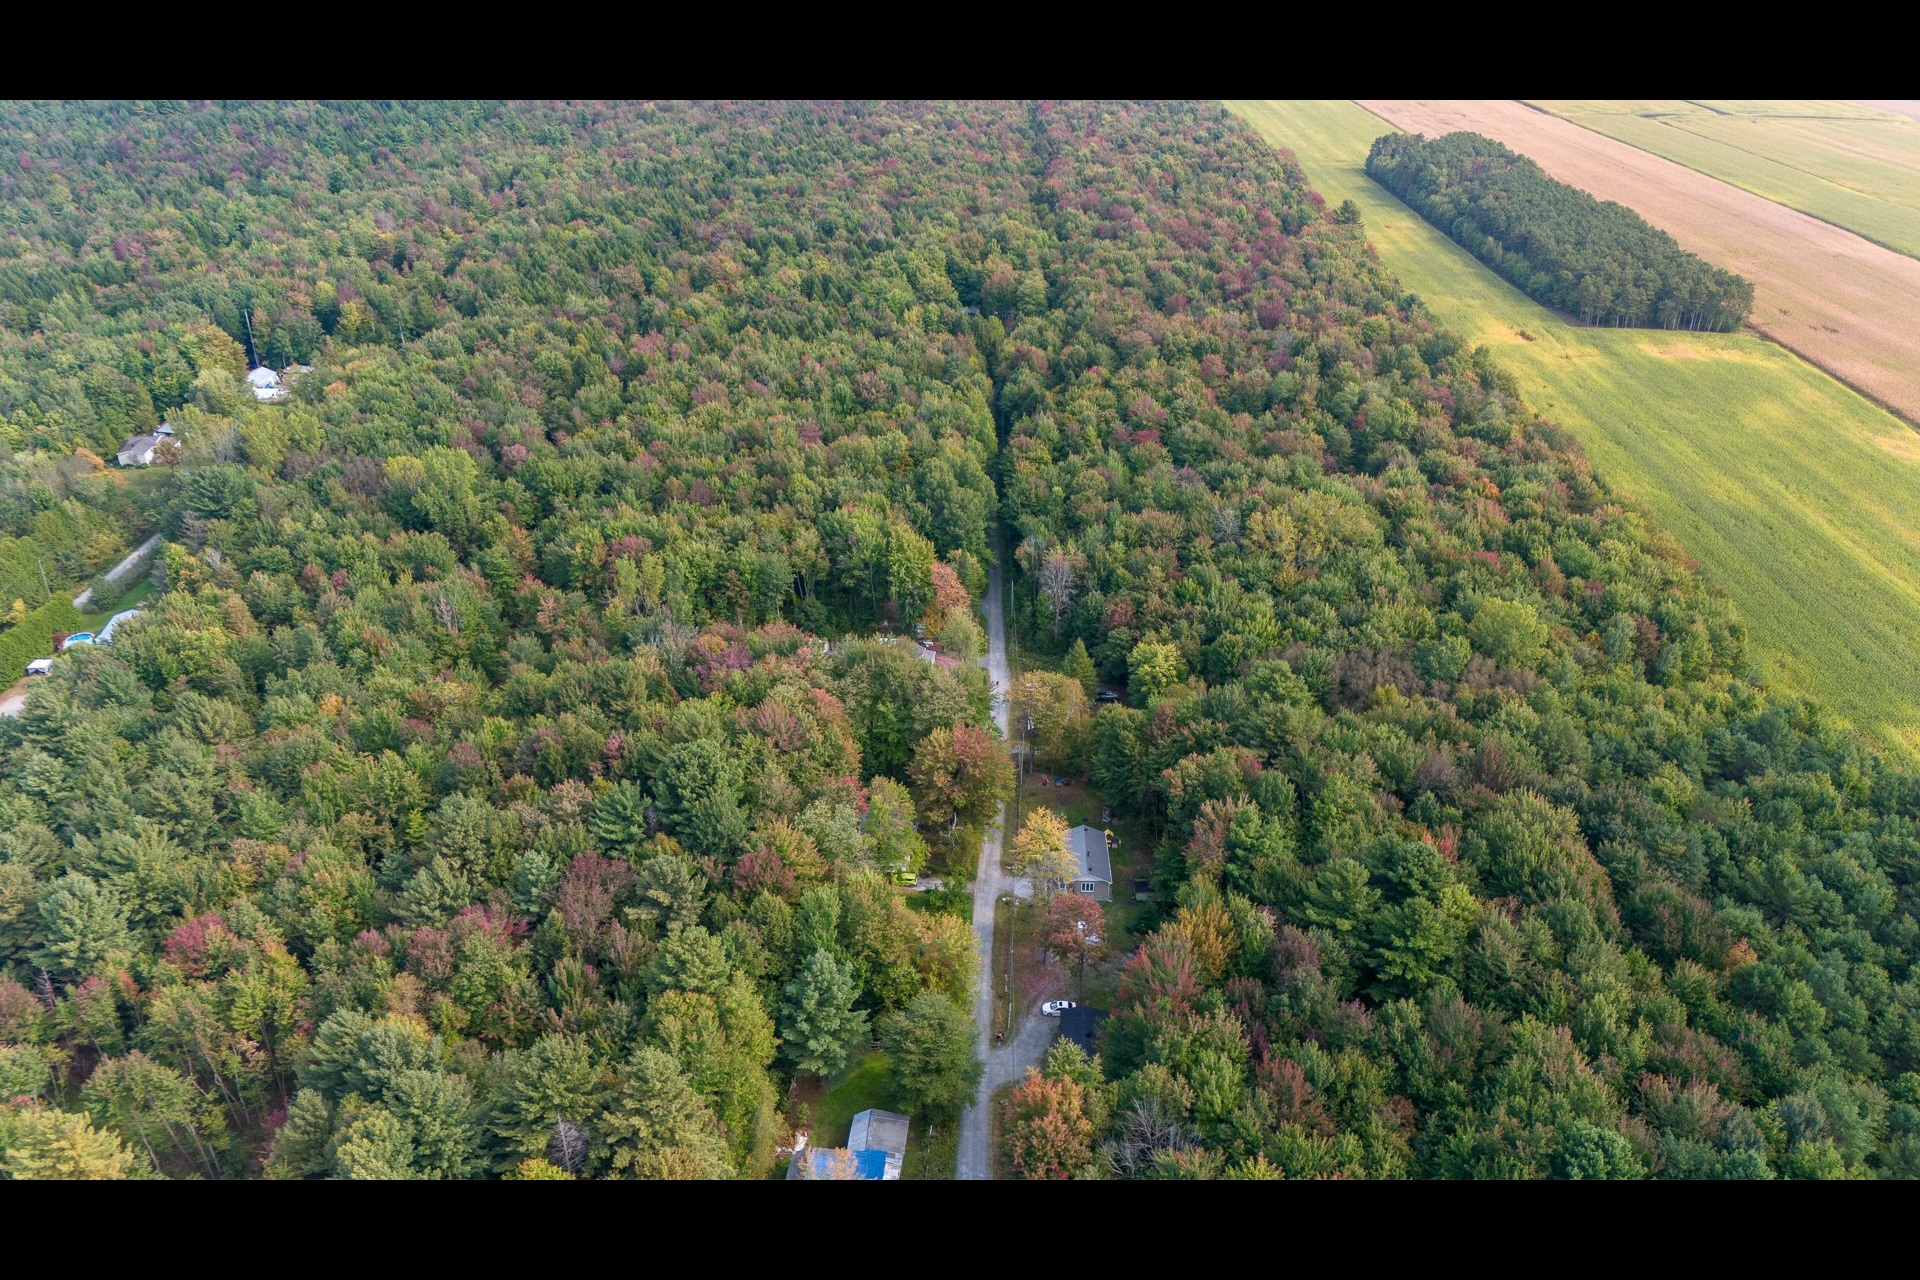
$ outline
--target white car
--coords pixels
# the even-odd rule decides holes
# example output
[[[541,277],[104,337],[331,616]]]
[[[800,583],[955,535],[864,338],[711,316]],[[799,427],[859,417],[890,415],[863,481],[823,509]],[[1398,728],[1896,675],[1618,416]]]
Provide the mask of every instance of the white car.
[[[1050,1001],[1042,1004],[1040,1008],[1042,1014],[1048,1016],[1059,1016],[1065,1012],[1076,1007],[1075,1001]]]

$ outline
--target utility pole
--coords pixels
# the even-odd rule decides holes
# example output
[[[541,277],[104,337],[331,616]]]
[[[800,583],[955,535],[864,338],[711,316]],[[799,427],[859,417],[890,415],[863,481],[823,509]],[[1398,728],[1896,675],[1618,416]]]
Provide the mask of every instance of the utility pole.
[[[1012,1030],[1014,1010],[1011,991],[1011,977],[1014,949],[1014,934],[1017,929],[1017,918],[1021,901],[1016,893],[1010,896],[1010,904],[1005,984],[1007,1003],[1007,1027]]]

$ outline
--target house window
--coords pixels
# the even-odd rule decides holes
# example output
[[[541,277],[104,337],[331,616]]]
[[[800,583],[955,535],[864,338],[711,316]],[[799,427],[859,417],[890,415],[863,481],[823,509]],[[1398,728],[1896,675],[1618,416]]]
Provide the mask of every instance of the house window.
[[[1084,892],[1090,892],[1095,886],[1090,882],[1080,882],[1077,887]]]

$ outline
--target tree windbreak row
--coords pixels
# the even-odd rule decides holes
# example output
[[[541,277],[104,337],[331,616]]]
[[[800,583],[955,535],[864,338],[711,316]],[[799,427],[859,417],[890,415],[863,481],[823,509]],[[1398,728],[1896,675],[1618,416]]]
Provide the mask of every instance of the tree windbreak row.
[[[1623,204],[1604,201],[1547,175],[1535,162],[1480,134],[1457,132],[1432,139],[1405,133],[1384,134],[1370,147],[1366,172],[1423,217],[1533,299],[1592,325],[1722,331],[1738,329],[1753,307],[1752,283],[1702,260]]]
[[[0,1176],[725,1177],[770,1171],[789,1082],[833,1074],[878,1036],[899,1108],[944,1115],[970,1092],[965,1010],[977,965],[962,893],[903,895],[895,882],[923,867],[964,875],[1007,780],[970,613],[1003,514],[1027,645],[1125,689],[1127,702],[1060,731],[1109,798],[1157,835],[1154,902],[1095,1064],[1059,1049],[1012,1100],[1009,1159],[1024,1177],[1878,1176],[1920,1173],[1920,781],[1864,753],[1813,708],[1776,702],[1748,680],[1740,630],[1673,545],[1606,494],[1574,447],[1400,289],[1290,163],[1212,105],[12,105],[0,118],[0,515],[18,540],[123,483],[84,457],[164,415],[181,442],[134,507],[167,528],[158,598],[107,647],[68,652],[0,736]],[[286,404],[257,405],[237,383],[253,358],[312,364]],[[888,637],[919,623],[962,662],[938,667]]]

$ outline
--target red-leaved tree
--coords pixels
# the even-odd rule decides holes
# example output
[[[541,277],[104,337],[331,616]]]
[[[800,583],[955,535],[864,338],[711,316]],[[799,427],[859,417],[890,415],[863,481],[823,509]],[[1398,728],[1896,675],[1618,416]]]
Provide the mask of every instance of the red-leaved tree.
[[[1027,1180],[1065,1180],[1092,1162],[1093,1126],[1086,1113],[1084,1088],[1072,1079],[1049,1080],[1031,1067],[1026,1080],[1011,1094],[1011,1112],[1007,1129],[1010,1164],[1016,1175]]]

